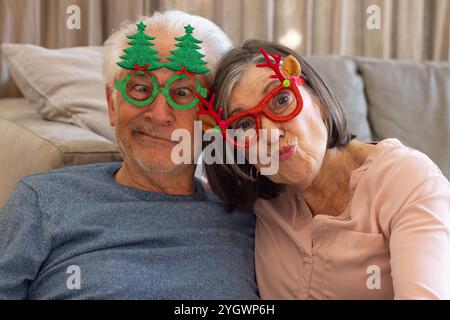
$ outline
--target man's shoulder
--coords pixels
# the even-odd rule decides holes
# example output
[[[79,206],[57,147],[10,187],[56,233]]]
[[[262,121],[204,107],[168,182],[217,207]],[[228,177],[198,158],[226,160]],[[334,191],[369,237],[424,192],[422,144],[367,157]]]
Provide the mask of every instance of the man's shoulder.
[[[33,174],[22,178],[21,182],[32,188],[37,188],[40,186],[52,184],[55,186],[62,184],[70,184],[79,181],[96,180],[96,181],[112,176],[113,173],[119,169],[122,163],[120,162],[112,162],[110,163],[98,163],[65,167],[56,169],[41,173]]]

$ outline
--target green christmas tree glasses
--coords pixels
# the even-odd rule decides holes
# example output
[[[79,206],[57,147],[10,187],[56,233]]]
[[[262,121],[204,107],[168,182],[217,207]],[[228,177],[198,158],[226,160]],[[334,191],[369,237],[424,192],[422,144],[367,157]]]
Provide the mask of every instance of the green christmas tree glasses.
[[[160,93],[164,95],[168,104],[174,109],[183,110],[191,109],[199,103],[198,94],[205,98],[207,94],[207,89],[201,87],[195,75],[206,73],[210,70],[203,65],[208,64],[201,59],[206,56],[199,52],[201,41],[192,36],[194,28],[189,25],[185,27],[185,36],[174,38],[179,42],[175,45],[179,48],[169,52],[173,55],[167,58],[169,62],[163,64],[159,63],[158,51],[151,48],[155,44],[150,41],[157,38],[147,35],[145,32],[146,25],[141,22],[137,26],[138,31],[136,34],[127,36],[131,41],[127,43],[131,46],[123,50],[124,54],[120,57],[123,61],[117,63],[120,67],[133,71],[129,73],[121,80],[116,80],[115,84],[115,88],[121,92],[125,100],[129,103],[136,106],[143,107],[153,102]],[[164,87],[159,87],[157,78],[150,72],[164,67],[177,73],[165,82]]]

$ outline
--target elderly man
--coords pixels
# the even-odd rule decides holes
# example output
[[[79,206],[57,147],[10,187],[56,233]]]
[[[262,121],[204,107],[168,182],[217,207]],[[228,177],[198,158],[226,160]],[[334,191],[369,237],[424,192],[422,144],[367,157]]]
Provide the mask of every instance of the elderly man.
[[[0,298],[63,299],[257,299],[254,273],[253,252],[254,219],[251,214],[225,213],[221,203],[203,189],[202,184],[194,178],[195,164],[174,164],[171,160],[171,152],[176,143],[171,141],[172,131],[183,128],[193,133],[199,94],[204,96],[211,79],[211,69],[223,53],[231,47],[229,40],[218,27],[208,20],[173,10],[142,19],[140,23],[125,25],[105,42],[104,69],[110,124],[115,127],[117,143],[123,158],[123,163],[105,163],[66,168],[23,178],[16,187],[10,199],[0,211]]]

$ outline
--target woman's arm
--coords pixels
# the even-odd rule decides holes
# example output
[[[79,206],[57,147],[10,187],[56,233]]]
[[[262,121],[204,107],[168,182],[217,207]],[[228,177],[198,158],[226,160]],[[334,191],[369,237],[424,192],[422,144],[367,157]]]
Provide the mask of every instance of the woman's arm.
[[[400,210],[392,218],[390,225],[390,241],[391,265],[395,299],[450,299],[450,183],[443,175],[432,175],[427,178],[414,189]]]

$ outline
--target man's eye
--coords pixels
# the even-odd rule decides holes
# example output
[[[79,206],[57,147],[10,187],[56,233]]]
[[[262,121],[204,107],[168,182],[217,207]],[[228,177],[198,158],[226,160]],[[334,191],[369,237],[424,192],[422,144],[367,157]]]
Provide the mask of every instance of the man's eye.
[[[192,93],[192,91],[190,89],[186,88],[179,88],[181,89],[176,89],[175,94],[177,95],[175,96],[183,97],[187,97],[191,95]]]
[[[133,87],[133,90],[137,92],[141,92],[143,93],[151,90],[146,86],[142,85],[137,85]]]
[[[144,100],[148,98],[152,95],[152,87],[150,87],[146,85],[139,84],[135,84],[127,88],[127,93],[130,98],[136,100],[140,100],[140,101]]]

